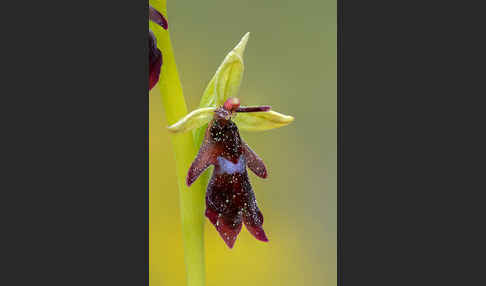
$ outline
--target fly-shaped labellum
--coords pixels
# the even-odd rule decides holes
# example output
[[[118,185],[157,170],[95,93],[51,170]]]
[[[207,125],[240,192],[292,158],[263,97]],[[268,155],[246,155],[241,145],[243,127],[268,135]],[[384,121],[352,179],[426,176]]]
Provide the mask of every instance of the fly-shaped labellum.
[[[149,47],[149,92],[158,81],[162,64],[162,55],[161,51],[157,47],[157,42],[155,36],[149,28],[149,43],[148,41]],[[164,17],[164,16],[151,6],[149,6],[149,19],[163,28],[167,30],[168,26],[167,20]]]
[[[206,193],[206,216],[216,228],[219,233],[228,246],[232,248],[239,233],[243,222],[251,234],[260,241],[269,241],[262,227],[263,223],[263,216],[257,205],[256,199],[250,183],[246,167],[253,171],[256,175],[262,178],[267,178],[267,170],[262,160],[241,138],[237,127],[231,118],[238,113],[247,112],[264,112],[270,110],[270,106],[248,107],[240,107],[239,99],[229,98],[222,107],[218,108],[214,111],[214,116],[207,127],[204,140],[197,156],[190,168],[187,177],[187,184],[191,185],[211,164],[215,166]]]

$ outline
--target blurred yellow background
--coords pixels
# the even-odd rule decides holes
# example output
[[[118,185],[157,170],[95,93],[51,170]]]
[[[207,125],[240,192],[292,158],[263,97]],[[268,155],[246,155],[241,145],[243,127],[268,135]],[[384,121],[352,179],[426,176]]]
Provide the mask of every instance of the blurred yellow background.
[[[244,1],[222,0],[168,0],[169,25],[179,71],[189,110],[196,108],[204,89],[225,56],[247,31],[251,32],[245,55],[245,72],[239,96],[243,105],[268,104],[281,113],[292,115],[297,119],[289,126],[261,133],[241,132],[241,136],[265,162],[269,171],[269,179],[263,180],[249,173],[257,201],[265,219],[264,228],[270,241],[265,243],[256,240],[243,228],[232,250],[228,249],[210,222],[206,220],[205,233],[207,280],[207,286],[272,285],[337,285],[337,242],[336,238],[337,212],[336,174],[337,154],[336,134],[337,130],[337,61],[337,12],[336,1],[312,1],[254,0]],[[150,96],[150,167],[149,241],[150,285],[185,285],[185,271],[174,159],[160,96]]]

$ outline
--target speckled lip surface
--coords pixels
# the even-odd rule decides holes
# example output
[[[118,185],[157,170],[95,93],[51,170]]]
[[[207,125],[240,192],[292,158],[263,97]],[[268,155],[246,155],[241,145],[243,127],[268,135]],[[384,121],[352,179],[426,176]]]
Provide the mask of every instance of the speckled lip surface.
[[[203,143],[196,158],[190,167],[187,178],[188,185],[192,184],[202,172],[211,165],[215,167],[208,185],[206,193],[206,216],[215,227],[227,245],[232,249],[244,222],[248,231],[257,239],[263,241],[269,241],[263,229],[263,216],[257,205],[256,199],[250,183],[246,167],[249,167],[258,177],[267,178],[266,168],[262,160],[249,147],[241,138],[237,126],[231,119],[224,116],[225,112],[234,109],[226,106],[215,112],[215,118],[209,123]]]

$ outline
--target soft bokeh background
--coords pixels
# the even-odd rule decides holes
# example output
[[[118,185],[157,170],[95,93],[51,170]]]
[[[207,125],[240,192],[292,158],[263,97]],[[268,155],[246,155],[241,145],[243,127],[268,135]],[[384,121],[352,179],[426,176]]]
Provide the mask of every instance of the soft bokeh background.
[[[243,105],[269,104],[277,111],[295,116],[296,120],[289,126],[261,133],[241,132],[242,137],[264,160],[269,170],[269,179],[263,180],[249,173],[256,197],[265,219],[264,228],[269,238],[269,243],[258,242],[243,228],[234,248],[229,250],[212,225],[206,219],[205,236],[208,286],[271,285],[337,285],[337,249],[336,251],[337,203],[336,173],[337,155],[337,94],[336,89],[337,47],[336,0],[317,1],[251,0],[246,1],[224,0],[168,0],[169,25],[179,71],[189,109],[196,108],[205,87],[225,56],[247,31],[252,32],[245,54],[245,73],[239,96]],[[153,95],[150,99],[150,218],[150,285],[185,285],[185,270],[174,159],[160,97]]]

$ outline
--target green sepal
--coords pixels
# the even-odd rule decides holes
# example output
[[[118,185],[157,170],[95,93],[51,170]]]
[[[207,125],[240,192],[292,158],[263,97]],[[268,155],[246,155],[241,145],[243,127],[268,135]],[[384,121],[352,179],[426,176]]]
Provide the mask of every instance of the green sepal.
[[[237,113],[233,120],[236,124],[240,130],[249,131],[264,131],[273,129],[285,126],[289,124],[294,121],[294,117],[286,115],[271,110],[264,112],[238,113]]]
[[[173,133],[179,133],[194,130],[208,123],[212,119],[214,115],[215,107],[207,107],[205,108],[200,108],[193,111],[188,114],[177,122],[172,125],[168,127],[168,130]]]

